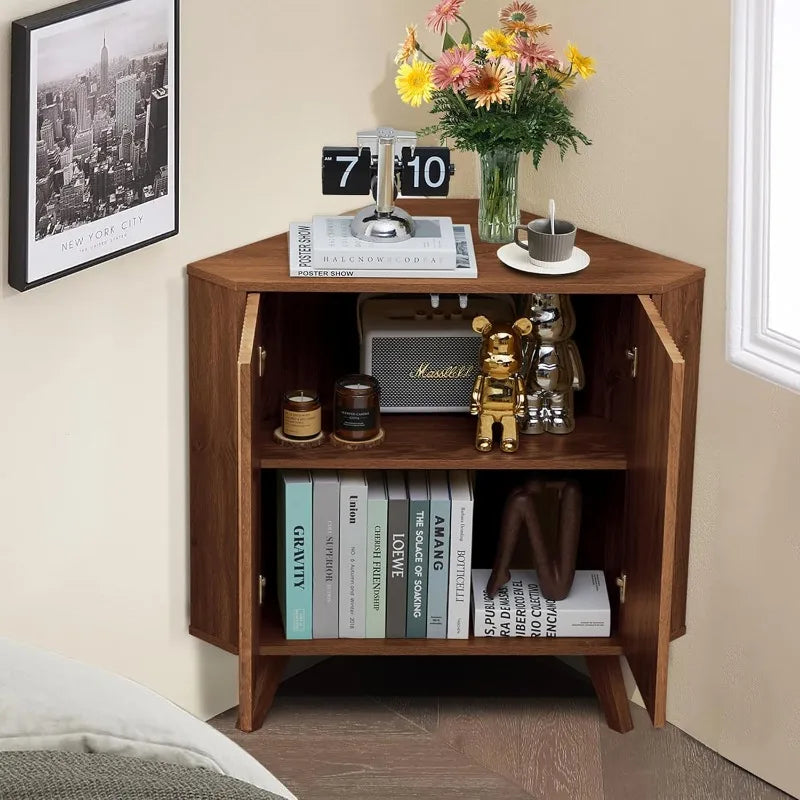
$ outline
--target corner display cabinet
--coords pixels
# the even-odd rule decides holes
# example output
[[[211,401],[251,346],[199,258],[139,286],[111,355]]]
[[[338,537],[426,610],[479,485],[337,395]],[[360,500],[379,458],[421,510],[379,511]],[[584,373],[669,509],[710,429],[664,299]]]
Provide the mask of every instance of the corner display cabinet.
[[[464,655],[479,656],[584,656],[610,728],[623,732],[633,727],[619,660],[626,657],[655,726],[665,725],[669,641],[685,634],[693,459],[704,274],[702,269],[582,231],[577,243],[591,255],[592,265],[582,273],[549,279],[507,269],[496,257],[497,246],[477,242],[477,201],[423,200],[403,204],[413,215],[442,215],[472,226],[479,266],[478,279],[290,279],[286,233],[189,266],[191,634],[239,656],[239,728],[251,732],[263,724],[290,656]],[[286,641],[281,623],[276,593],[276,520],[274,471],[282,468],[385,469],[472,469],[476,473],[474,566],[490,566],[499,526],[498,490],[536,470],[579,478],[585,496],[578,567],[604,569],[612,603],[612,634],[609,638],[350,639]],[[475,419],[464,415],[384,415],[385,444],[373,450],[351,452],[328,446],[307,450],[284,449],[273,443],[283,389],[299,386],[319,388],[328,423],[334,378],[359,369],[356,295],[375,291],[422,294],[553,292],[572,295],[578,322],[576,339],[586,367],[587,389],[576,394],[577,431],[569,436],[523,436],[518,454],[479,454],[474,448]]]

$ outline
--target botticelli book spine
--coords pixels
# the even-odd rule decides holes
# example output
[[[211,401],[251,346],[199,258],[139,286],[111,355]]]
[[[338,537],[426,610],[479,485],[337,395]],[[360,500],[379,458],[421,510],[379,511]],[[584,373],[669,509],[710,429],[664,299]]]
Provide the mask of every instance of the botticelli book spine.
[[[388,503],[383,472],[369,472],[367,476],[368,491],[367,510],[367,592],[366,615],[366,638],[386,638],[386,596]]]
[[[415,471],[408,474],[409,513],[408,576],[408,612],[406,625],[408,638],[425,638],[427,634],[428,551],[430,506],[427,477],[424,472]]]
[[[407,560],[409,505],[403,472],[393,471],[387,474],[388,508],[387,589],[386,636],[390,638],[404,638],[406,634],[407,590]]]
[[[313,638],[338,638],[339,614],[338,610],[339,592],[339,482],[336,471],[316,470],[312,472],[313,496]]]
[[[310,475],[305,471],[284,471],[278,475],[278,508],[279,512],[278,567],[279,600],[287,639],[312,639],[312,487]]]
[[[445,472],[431,472],[430,477],[430,533],[428,567],[428,605],[427,638],[447,638],[448,579],[450,548],[450,525],[451,507],[447,477]]]
[[[366,634],[367,516],[367,487],[364,473],[360,471],[340,472],[340,582],[339,605],[339,638],[365,638]]]
[[[451,511],[451,539],[449,573],[448,606],[448,638],[465,639],[469,638],[470,601],[473,522],[473,496],[470,474],[465,471],[452,471],[450,475]]]

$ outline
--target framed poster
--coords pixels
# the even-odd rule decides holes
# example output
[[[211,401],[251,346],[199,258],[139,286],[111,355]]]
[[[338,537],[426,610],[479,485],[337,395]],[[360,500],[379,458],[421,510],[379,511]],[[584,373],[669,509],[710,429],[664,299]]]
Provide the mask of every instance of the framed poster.
[[[9,284],[22,292],[178,233],[178,0],[82,0],[17,21],[12,25],[12,74]]]

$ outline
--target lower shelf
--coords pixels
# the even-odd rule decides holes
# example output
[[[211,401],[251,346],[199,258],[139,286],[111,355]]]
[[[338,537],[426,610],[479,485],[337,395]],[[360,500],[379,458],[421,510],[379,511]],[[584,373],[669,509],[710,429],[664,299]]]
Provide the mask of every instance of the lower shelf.
[[[289,640],[285,638],[282,623],[276,607],[264,609],[260,633],[259,654],[267,656],[372,656],[378,655],[409,656],[461,656],[465,655],[490,656],[618,656],[623,654],[622,641],[617,637],[558,638],[483,638],[471,637],[465,640],[447,639],[333,639]]]

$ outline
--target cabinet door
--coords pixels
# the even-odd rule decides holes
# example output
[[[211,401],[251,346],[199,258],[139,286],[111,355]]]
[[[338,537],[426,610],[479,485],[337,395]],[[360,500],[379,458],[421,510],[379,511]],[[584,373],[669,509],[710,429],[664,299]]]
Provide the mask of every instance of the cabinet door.
[[[240,727],[252,729],[251,721],[246,717],[252,713],[256,691],[260,617],[259,594],[260,550],[260,469],[254,449],[261,419],[262,400],[261,391],[265,356],[262,308],[263,302],[260,294],[249,294],[247,298],[238,359],[238,443],[237,447],[239,500],[239,589]]]
[[[668,651],[670,639],[670,625],[683,397],[684,361],[650,297],[640,295],[633,308],[633,341],[637,354],[637,374],[634,381],[633,429],[629,463],[623,567],[627,579],[625,601],[620,607],[620,629],[627,658],[647,708],[656,726],[665,725]]]

